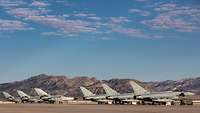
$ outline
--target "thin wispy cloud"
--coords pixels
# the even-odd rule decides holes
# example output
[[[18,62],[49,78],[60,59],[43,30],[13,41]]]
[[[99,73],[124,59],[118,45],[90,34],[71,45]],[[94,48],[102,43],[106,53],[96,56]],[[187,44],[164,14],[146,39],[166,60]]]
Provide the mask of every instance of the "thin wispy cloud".
[[[79,13],[75,11],[73,15],[79,17],[87,17],[96,16],[96,14],[88,13]]]
[[[84,32],[91,32],[97,29],[89,26],[92,25],[88,22],[80,20],[65,20],[55,16],[51,16],[49,15],[47,16],[31,16],[26,19],[28,19],[35,22],[46,25],[47,26],[49,26],[58,30],[56,31],[59,31],[59,35],[60,33],[67,34],[75,33],[78,34]]]
[[[17,9],[12,9],[7,11],[8,14],[12,15],[17,18],[22,18],[20,19],[31,21],[36,23],[41,24],[48,26],[49,26],[56,29],[56,31],[54,32],[43,33],[46,35],[58,35],[56,36],[65,35],[71,35],[71,33],[75,33],[78,34],[84,32],[90,32],[95,30],[97,28],[91,27],[90,26],[90,22],[88,22],[80,20],[66,20],[55,15],[48,15],[48,11],[46,10],[37,10],[29,8],[15,8]]]
[[[71,37],[78,37],[80,35],[78,34],[71,34],[73,33],[69,34],[71,33],[66,33],[58,31],[54,32],[45,32],[41,33],[41,35],[46,36],[53,36],[66,37],[64,36]]]
[[[15,17],[19,18],[28,19],[29,17],[38,15],[45,14],[49,11],[45,10],[46,11],[42,10],[36,10],[28,8],[15,8],[17,9],[12,9],[7,11],[7,13]]]
[[[118,28],[113,28],[113,31],[116,32],[127,35],[133,37],[141,37],[142,36],[143,38],[143,34],[139,29],[127,28],[120,27]]]
[[[129,11],[130,13],[139,15],[144,16],[149,16],[150,14],[150,12],[142,10],[136,9],[129,9]]]
[[[159,29],[175,29],[176,31],[185,32],[191,32],[200,29],[200,10],[199,8],[195,8],[187,6],[179,6],[175,4],[161,4],[161,5],[153,9],[158,12],[157,16],[154,18],[150,20],[145,20],[140,23],[142,23],[152,28]]]
[[[19,0],[0,0],[0,6],[6,8],[16,7],[21,5],[25,5],[27,3],[25,1]]]
[[[131,20],[126,17],[125,17],[119,16],[121,17],[109,17],[109,19],[110,19],[112,23],[124,23],[131,22]]]
[[[153,9],[156,11],[168,11],[177,9],[177,5],[172,3],[164,3],[166,4],[162,4],[155,8]]]
[[[100,35],[105,35],[102,37],[109,37],[106,35],[115,34],[120,34],[129,37],[151,38],[155,38],[160,37],[153,33],[165,30],[168,32],[174,31],[175,32],[192,32],[200,30],[200,7],[192,7],[192,5],[181,5],[174,2],[159,2],[147,0],[134,0],[133,2],[140,4],[144,4],[140,7],[129,7],[125,8],[125,12],[113,14],[114,13],[109,13],[109,10],[102,14],[97,11],[90,9],[90,7],[81,9],[78,8],[79,4],[78,2],[74,1],[57,0],[53,1],[51,0],[39,1],[30,0],[32,1],[18,0],[0,0],[0,6],[2,7],[5,14],[9,18],[15,19],[23,23],[27,23],[29,25],[36,30],[41,28],[34,28],[36,26],[44,27],[48,27],[51,29],[44,29],[40,34],[47,36],[53,35],[56,36],[82,36],[79,34],[84,33],[93,37]],[[150,5],[146,4],[147,1],[153,3]],[[73,3],[73,5],[67,6],[63,4],[70,4]],[[57,9],[57,7],[62,7],[61,9]],[[6,16],[5,20],[9,20]],[[58,4],[60,6],[54,6]]]
[[[101,20],[101,18],[100,17],[92,16],[90,17],[88,17],[88,19],[95,20]]]
[[[41,1],[33,1],[30,5],[30,6],[43,7],[49,6],[51,4]]]
[[[28,25],[27,24],[20,21],[12,20],[1,20],[0,18],[0,31],[13,31],[28,30],[32,30],[32,28],[28,27]]]

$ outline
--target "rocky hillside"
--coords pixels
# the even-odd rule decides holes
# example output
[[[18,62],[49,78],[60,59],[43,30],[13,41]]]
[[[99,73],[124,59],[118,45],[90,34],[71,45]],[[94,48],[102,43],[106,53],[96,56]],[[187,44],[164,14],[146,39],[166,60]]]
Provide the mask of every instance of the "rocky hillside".
[[[80,86],[84,86],[91,90],[93,92],[98,93],[96,94],[104,93],[104,92],[101,86],[101,83],[106,83],[108,84],[119,92],[121,93],[126,92],[132,92],[132,88],[130,86],[128,82],[131,79],[116,79],[106,80],[100,81],[93,77],[92,78],[88,77],[79,77],[69,78],[65,76],[50,76],[43,74],[21,81],[19,81],[11,83],[0,84],[0,92],[5,91],[6,91],[16,96],[16,91],[17,89],[22,90],[28,94],[32,95],[36,95],[34,91],[33,90],[34,87],[40,88],[44,90],[53,95],[55,94],[71,96],[79,97],[83,96],[79,88]],[[136,81],[146,89],[147,89],[151,91],[163,91],[172,90],[176,87],[177,87],[183,90],[191,91],[195,93],[200,94],[200,77],[197,78],[185,79],[177,81],[167,80],[168,81],[154,82],[143,82],[135,80]]]

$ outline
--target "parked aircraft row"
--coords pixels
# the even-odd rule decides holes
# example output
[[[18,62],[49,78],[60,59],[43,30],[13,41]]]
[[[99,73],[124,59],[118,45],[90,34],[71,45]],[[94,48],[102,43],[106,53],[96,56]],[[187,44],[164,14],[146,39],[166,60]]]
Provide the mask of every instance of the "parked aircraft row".
[[[18,90],[17,91],[18,96],[19,94],[19,98],[15,98],[15,97],[6,92],[3,92],[4,97],[8,100],[16,103],[21,103],[19,102],[24,103],[63,103],[65,101],[69,101],[74,100],[74,97],[67,97],[59,95],[51,95],[47,93],[41,89],[37,88],[34,88],[34,89],[38,96],[36,97],[32,97],[22,91]]]
[[[186,96],[193,95],[194,95],[194,93],[182,91],[172,91],[156,92],[152,92],[148,91],[134,81],[130,81],[130,86],[132,87],[133,91],[132,93],[122,93],[122,94],[116,91],[107,85],[106,84],[102,84],[103,89],[105,90],[105,94],[97,95],[93,93],[84,87],[80,87],[84,97],[84,100],[89,100],[97,102],[100,104],[124,104],[128,103],[135,104],[144,104],[148,103],[153,104],[172,104],[174,101]],[[7,100],[17,103],[62,103],[65,101],[71,101],[75,99],[74,97],[67,97],[59,95],[51,95],[47,93],[41,89],[37,88],[34,88],[34,89],[38,96],[36,97],[32,97],[23,92],[24,91],[17,90],[17,94],[19,95],[19,98],[16,98],[6,92],[3,92],[3,94]]]
[[[85,101],[86,100],[90,100],[95,101],[99,103],[107,103],[107,104],[111,103],[116,104],[133,103],[135,104],[139,102],[142,104],[148,103],[155,104],[171,104],[176,100],[182,97],[188,96],[190,95],[194,95],[194,93],[181,91],[173,91],[155,92],[151,92],[146,90],[134,81],[130,81],[130,84],[133,90],[133,92],[131,93],[125,93],[121,94],[116,91],[107,85],[106,84],[102,84],[103,89],[104,89],[106,94],[100,95],[96,95],[87,89],[83,87],[80,87],[81,90],[84,96]]]

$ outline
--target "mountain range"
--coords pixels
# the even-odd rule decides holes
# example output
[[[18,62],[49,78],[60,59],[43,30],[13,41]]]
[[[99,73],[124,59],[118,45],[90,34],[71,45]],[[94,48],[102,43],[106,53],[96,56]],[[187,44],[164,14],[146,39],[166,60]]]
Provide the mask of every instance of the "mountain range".
[[[94,77],[85,77],[87,76],[82,77],[78,77],[70,78],[66,76],[57,76],[42,74],[20,81],[13,82],[0,84],[0,92],[6,91],[10,93],[15,96],[17,96],[16,91],[17,90],[21,90],[33,96],[37,95],[36,94],[33,89],[34,88],[40,88],[44,90],[48,93],[54,95],[54,94],[58,95],[62,95],[78,97],[82,97],[82,94],[79,88],[81,86],[83,86],[87,88],[93,92],[97,94],[101,94],[105,92],[103,90],[101,85],[102,83],[106,83],[117,91],[121,93],[125,93],[125,92],[129,93],[133,91],[130,85],[129,86],[129,81],[133,80],[140,84],[141,85],[146,89],[150,91],[169,91],[175,89],[173,88],[178,88],[185,91],[189,91],[193,92],[197,94],[200,94],[200,77],[192,78],[177,80],[155,81],[157,82],[144,82],[133,79],[118,79],[102,80],[98,80]],[[2,94],[0,94],[1,99],[2,98]]]

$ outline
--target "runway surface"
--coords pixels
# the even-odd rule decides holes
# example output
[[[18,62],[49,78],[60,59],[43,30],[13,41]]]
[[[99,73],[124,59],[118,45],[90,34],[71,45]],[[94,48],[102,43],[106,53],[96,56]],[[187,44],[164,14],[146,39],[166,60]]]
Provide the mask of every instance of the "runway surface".
[[[200,113],[200,106],[143,106],[125,105],[58,105],[40,104],[0,104],[0,113]]]

